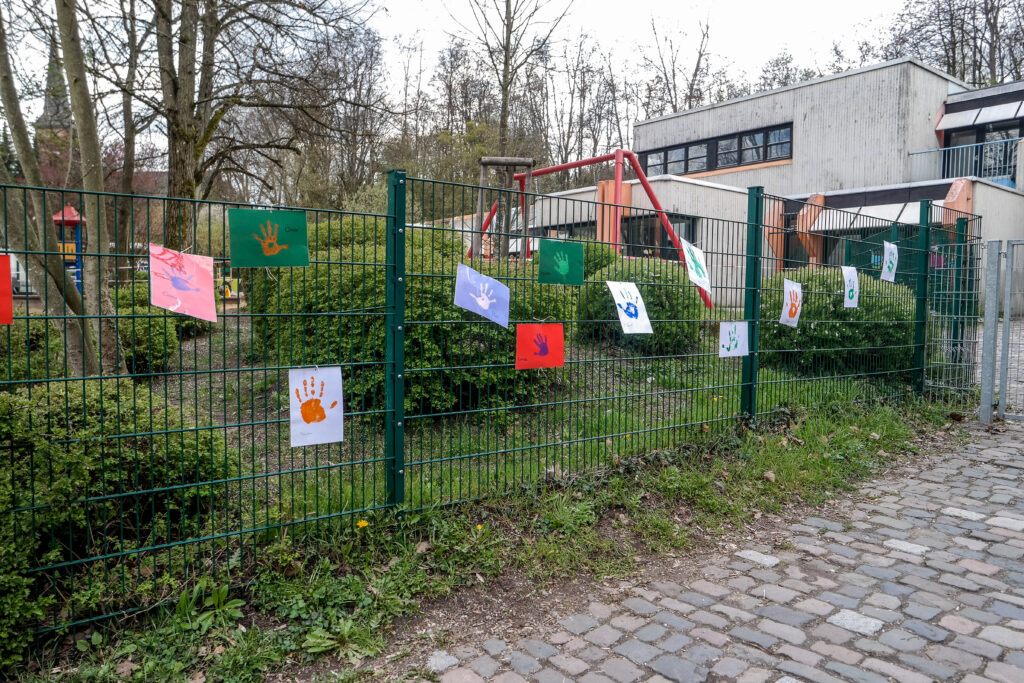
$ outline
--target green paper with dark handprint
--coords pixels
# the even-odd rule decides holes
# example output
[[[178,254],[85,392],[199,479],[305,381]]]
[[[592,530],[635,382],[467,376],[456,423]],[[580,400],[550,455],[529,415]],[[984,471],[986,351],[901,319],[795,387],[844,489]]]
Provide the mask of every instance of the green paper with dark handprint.
[[[541,240],[539,248],[539,271],[538,282],[545,284],[556,284],[582,286],[584,277],[584,248],[582,243],[553,240]]]
[[[305,212],[244,209],[230,209],[228,215],[232,267],[281,267],[296,266],[301,267],[310,265],[307,238],[307,222]]]

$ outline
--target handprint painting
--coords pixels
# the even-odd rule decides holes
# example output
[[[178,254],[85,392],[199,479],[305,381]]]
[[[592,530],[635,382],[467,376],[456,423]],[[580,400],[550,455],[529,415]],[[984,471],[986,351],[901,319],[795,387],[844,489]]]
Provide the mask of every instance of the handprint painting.
[[[802,286],[800,283],[785,279],[784,284],[782,310],[779,323],[795,328],[798,326],[803,301]]]
[[[724,358],[745,356],[749,354],[748,325],[747,321],[727,322],[723,321],[720,325],[719,357]]]
[[[521,323],[516,326],[516,348],[515,369],[555,368],[564,366],[564,334],[563,323]]]
[[[309,265],[309,254],[307,238],[307,224],[305,212],[244,209],[233,209],[228,212],[232,267],[304,267]]]
[[[213,279],[213,258],[183,253],[156,245],[150,243],[149,248],[150,297],[152,305],[177,313],[213,322],[217,321]]]
[[[579,286],[583,285],[584,273],[584,245],[579,242],[569,242],[557,240],[541,240],[539,247],[539,263],[538,282],[545,284],[557,284]]]
[[[898,248],[896,244],[884,241],[884,253],[881,271],[880,279],[889,282],[894,282],[898,266]]]
[[[613,297],[620,323],[624,334],[651,334],[653,330],[641,295],[636,285],[631,282],[625,282],[607,281],[606,283]]]
[[[290,442],[292,447],[306,446],[343,441],[344,437],[342,379],[341,367],[334,366],[321,368],[294,368],[289,370],[290,432]]]
[[[484,275],[461,263],[458,268],[455,286],[454,305],[478,314],[503,327],[508,328],[510,292],[508,288],[497,280]]]

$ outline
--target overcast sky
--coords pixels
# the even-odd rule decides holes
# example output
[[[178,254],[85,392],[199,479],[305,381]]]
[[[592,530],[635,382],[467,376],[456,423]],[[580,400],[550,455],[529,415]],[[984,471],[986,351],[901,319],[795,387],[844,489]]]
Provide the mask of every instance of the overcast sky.
[[[709,22],[711,30],[710,48],[719,64],[726,63],[734,75],[745,73],[755,77],[764,63],[786,47],[800,66],[825,66],[830,62],[832,42],[837,41],[854,57],[858,40],[877,36],[903,4],[897,0],[856,0],[852,2],[824,2],[818,0],[576,0],[556,35],[563,40],[575,40],[584,33],[592,37],[604,51],[610,50],[624,62],[636,56],[639,47],[650,44],[652,18],[660,30],[678,36],[681,32],[691,39],[697,35],[697,22]],[[459,26],[475,27],[469,0],[384,0],[370,22],[392,46],[392,60],[400,60],[393,41],[422,42],[430,62],[424,65],[430,70],[434,56],[448,43],[450,34],[466,34]],[[565,0],[550,0],[551,15],[566,5]],[[401,70],[394,61],[393,75],[400,78]],[[686,47],[696,47],[691,40]]]

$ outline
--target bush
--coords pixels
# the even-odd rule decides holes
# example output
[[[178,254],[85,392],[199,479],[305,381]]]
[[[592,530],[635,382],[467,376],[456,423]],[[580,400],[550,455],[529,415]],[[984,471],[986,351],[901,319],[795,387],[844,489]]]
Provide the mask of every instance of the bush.
[[[29,567],[179,540],[197,532],[200,515],[214,495],[208,487],[189,485],[222,478],[228,473],[225,463],[234,462],[222,437],[210,430],[197,430],[160,397],[126,379],[52,381],[0,395],[0,446],[5,474],[0,483],[0,669],[10,663],[32,633],[47,601],[34,595],[35,577],[43,584],[62,574],[28,576]],[[180,488],[146,494],[140,498],[118,496],[121,492],[144,491],[176,486]],[[86,600],[97,591],[77,589],[75,599]],[[111,563],[104,568],[113,577],[120,576]],[[86,497],[93,499],[87,504],[74,502]],[[62,593],[48,586],[47,594]],[[113,592],[122,591],[119,582]]]
[[[905,286],[881,281],[863,272],[858,273],[859,289],[859,308],[844,308],[844,289],[841,271],[837,268],[805,268],[773,275],[762,282],[760,341],[762,363],[804,372],[850,374],[898,372],[903,379],[913,366],[915,298],[913,291]],[[793,329],[778,323],[781,312],[784,278],[801,283],[804,300],[798,328]]]
[[[0,366],[0,382],[20,382],[29,379],[56,379],[64,376],[64,344],[58,328],[48,319],[42,316],[23,318],[26,314],[25,309],[14,311],[15,318],[12,325],[0,329],[0,358],[6,359],[6,366]],[[13,385],[7,385],[6,389],[11,389]]]
[[[621,259],[594,273],[593,282],[585,284],[581,293],[577,311],[578,327],[581,337],[655,354],[680,354],[694,351],[697,346],[700,321],[705,317],[704,306],[699,297],[696,286],[691,285],[685,268],[673,262],[654,259]],[[627,335],[622,332],[614,301],[608,288],[604,283],[608,281],[631,281],[637,284],[652,323],[653,334],[641,334]]]
[[[612,246],[604,243],[586,242],[584,248],[584,278],[590,280],[599,271],[612,264],[618,261],[620,257]]]
[[[121,317],[118,323],[118,334],[129,374],[139,374],[161,372],[167,369],[171,360],[178,357],[180,353],[180,345],[175,316],[165,310],[147,305],[143,307],[130,307],[118,308],[116,312]]]
[[[405,338],[406,379],[405,408],[422,413],[503,406],[527,401],[539,394],[545,384],[535,374],[525,378],[514,370],[515,325],[507,330],[453,305],[454,275],[462,255],[461,242],[436,232],[411,230],[407,234],[407,277],[405,316],[408,323]],[[315,270],[281,269],[276,280],[264,279],[258,307],[271,314],[292,314],[296,317],[256,318],[256,352],[277,365],[363,363],[367,365],[346,369],[344,383],[347,410],[381,409],[384,405],[385,361],[384,315],[386,271],[382,265],[360,266],[370,254],[359,244],[340,251],[317,252],[317,260],[324,261]],[[487,264],[480,268],[485,274],[504,277],[512,290],[510,320],[565,321],[572,320],[572,297],[562,287],[538,284],[536,263],[518,263],[507,267]],[[321,315],[339,311],[366,311],[347,315]],[[417,373],[416,368],[451,368]],[[383,262],[384,252],[376,251],[377,262]]]
[[[138,281],[128,284],[121,284],[114,291],[113,297],[115,306],[120,313],[125,309],[133,309],[137,315],[142,315],[154,310],[150,305],[150,288],[147,274],[146,282]],[[214,323],[189,316],[175,314],[171,314],[168,319],[175,326],[178,338],[186,339],[193,338],[212,330]],[[217,288],[215,296],[218,302],[221,298],[221,292]]]
[[[383,250],[386,238],[386,222],[384,218],[371,216],[336,214],[320,214],[318,223],[308,226],[308,240],[310,253],[330,249],[340,249],[361,244],[379,244],[379,249]],[[374,248],[368,246],[368,251]]]

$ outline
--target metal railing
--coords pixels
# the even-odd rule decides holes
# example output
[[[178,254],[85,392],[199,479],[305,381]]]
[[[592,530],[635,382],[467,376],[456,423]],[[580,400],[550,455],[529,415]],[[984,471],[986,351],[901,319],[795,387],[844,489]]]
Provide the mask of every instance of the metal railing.
[[[972,343],[975,326],[977,217],[947,215],[923,202],[920,224],[896,224],[767,195],[757,187],[734,203],[727,218],[688,214],[687,236],[704,251],[711,274],[710,309],[701,300],[674,248],[659,230],[634,229],[657,218],[650,210],[527,193],[533,230],[583,244],[583,286],[540,284],[537,259],[487,257],[503,237],[522,237],[500,211],[480,254],[468,258],[480,188],[390,173],[387,215],[308,210],[309,267],[233,270],[245,297],[217,300],[218,322],[212,326],[150,306],[145,282],[113,277],[140,262],[135,243],[161,243],[168,214],[182,219],[191,252],[213,256],[219,269],[231,264],[225,203],[106,195],[114,252],[98,253],[86,243],[81,258],[111,280],[111,302],[84,316],[68,309],[48,279],[36,287],[41,300],[15,311],[14,325],[0,329],[0,409],[20,421],[0,426],[0,550],[16,550],[46,616],[24,627],[44,632],[174,599],[198,575],[237,585],[251,579],[264,545],[282,537],[350,524],[378,510],[450,504],[605,466],[626,457],[686,444],[695,431],[726,429],[738,419],[768,417],[781,408],[825,401],[869,401],[926,393],[962,404],[973,401]],[[344,442],[313,447],[289,447],[289,368],[340,365],[344,379]],[[127,374],[75,376],[65,344],[76,323],[89,320],[118,336],[120,353],[130,358]],[[501,281],[512,291],[508,330],[453,305],[454,273],[463,262]],[[26,247],[33,204],[25,188],[0,186],[4,249],[27,264],[64,253],[55,243]],[[560,323],[564,331],[564,366],[540,370],[515,370],[516,325],[529,322]],[[606,281],[634,282],[644,300],[655,334],[623,335]],[[779,324],[782,279],[803,281],[806,304],[797,331]],[[750,330],[750,356],[719,358],[719,324],[746,320]],[[899,271],[895,283],[879,282],[876,261],[884,239],[900,245]],[[860,309],[844,309],[841,265],[856,265],[861,273]],[[43,207],[81,204],[91,198],[83,192],[46,192]],[[516,192],[485,187],[486,201],[508,207],[520,203]],[[607,221],[625,213],[622,230],[609,230]],[[95,283],[87,278],[82,293],[93,297]]]
[[[911,152],[911,181],[965,177],[985,178],[1014,188],[1019,181],[1017,177],[1018,151],[1019,144],[1024,138],[1011,139],[916,152]]]

